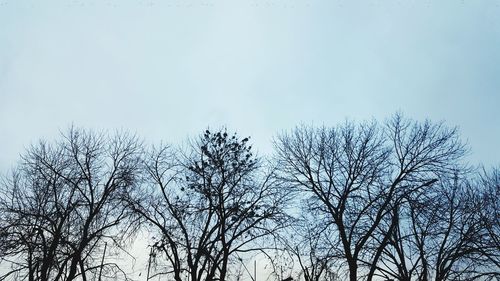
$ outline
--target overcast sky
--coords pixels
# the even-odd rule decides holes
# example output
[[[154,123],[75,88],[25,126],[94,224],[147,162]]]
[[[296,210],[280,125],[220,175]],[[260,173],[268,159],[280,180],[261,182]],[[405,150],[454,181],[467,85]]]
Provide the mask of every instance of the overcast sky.
[[[52,138],[71,124],[98,129],[130,129],[152,143],[161,140],[176,143],[207,128],[225,125],[243,135],[251,135],[261,154],[270,152],[272,135],[299,124],[334,125],[348,118],[362,120],[374,117],[382,121],[396,111],[402,111],[410,118],[440,120],[460,127],[464,140],[468,140],[472,149],[471,160],[489,165],[500,165],[500,0],[407,1],[297,0],[103,0],[96,1],[0,0],[0,170],[5,171],[13,165],[26,146],[40,138]]]

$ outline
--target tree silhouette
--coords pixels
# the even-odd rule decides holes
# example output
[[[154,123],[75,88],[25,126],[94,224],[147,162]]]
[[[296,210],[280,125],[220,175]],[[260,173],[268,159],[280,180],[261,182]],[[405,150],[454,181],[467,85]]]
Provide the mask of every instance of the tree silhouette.
[[[207,130],[203,135],[193,142],[187,150],[174,152],[172,148],[164,146],[151,152],[146,165],[148,185],[140,194],[130,196],[130,206],[149,224],[156,239],[153,245],[158,263],[165,266],[159,273],[167,274],[179,281],[187,274],[190,280],[226,280],[230,271],[230,265],[238,259],[236,254],[259,250],[258,242],[262,243],[266,237],[271,236],[287,222],[283,208],[288,194],[273,180],[272,173],[263,169],[260,159],[253,154],[247,138],[240,139],[235,135],[230,135],[224,130],[213,133]]]
[[[464,147],[459,141],[456,130],[447,128],[440,124],[411,122],[396,114],[386,125],[382,126],[375,122],[357,125],[349,123],[333,128],[322,128],[298,127],[290,133],[281,135],[275,143],[281,178],[293,188],[304,192],[304,196],[311,196],[315,202],[311,206],[311,211],[317,212],[316,219],[322,221],[325,229],[329,229],[331,236],[332,254],[344,262],[347,268],[349,280],[355,281],[360,277],[361,271],[367,280],[373,279],[379,261],[397,224],[398,219],[395,212],[405,196],[430,187],[444,174],[449,173],[464,153]]]
[[[105,242],[114,248],[121,247],[124,240],[130,233],[130,211],[122,202],[121,198],[126,190],[135,188],[138,180],[141,148],[137,138],[122,133],[112,137],[102,134],[71,128],[58,143],[48,143],[43,141],[29,148],[9,179],[5,179],[1,188],[0,208],[3,215],[0,254],[3,262],[10,266],[11,270],[3,275],[0,280],[54,281],[87,280],[101,270],[108,276],[115,276],[122,271],[115,263],[106,262],[101,264],[102,252]]]
[[[128,280],[129,276],[116,263],[117,255],[126,251],[125,245],[140,230],[151,239],[146,279],[159,278],[196,281],[240,280],[243,266],[249,274],[244,260],[259,253],[268,258],[274,271],[269,280],[297,279],[306,281],[371,280],[435,281],[456,280],[497,280],[500,276],[500,173],[498,168],[490,171],[465,164],[466,147],[460,140],[457,130],[440,123],[411,121],[397,113],[385,122],[346,123],[333,127],[298,127],[277,137],[274,143],[275,153],[271,161],[256,156],[248,138],[241,138],[222,129],[214,132],[207,130],[186,145],[178,147],[163,145],[146,150],[136,136],[120,133],[112,135],[72,128],[56,142],[42,141],[28,148],[10,176],[0,179],[0,280],[47,281]]]
[[[378,275],[382,277],[401,280],[471,280],[492,278],[499,276],[498,257],[498,249],[490,244],[490,235],[488,231],[490,224],[485,218],[482,209],[487,208],[488,202],[483,200],[484,186],[475,181],[465,178],[470,173],[464,173],[460,178],[458,174],[448,179],[441,176],[439,183],[424,192],[408,195],[398,209],[398,219],[397,226],[391,236],[388,246],[384,251]]]

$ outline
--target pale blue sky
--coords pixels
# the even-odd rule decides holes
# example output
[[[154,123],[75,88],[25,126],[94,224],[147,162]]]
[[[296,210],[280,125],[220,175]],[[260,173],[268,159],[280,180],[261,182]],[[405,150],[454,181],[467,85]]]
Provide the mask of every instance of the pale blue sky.
[[[148,141],[178,142],[211,126],[226,125],[244,135],[251,135],[261,153],[270,152],[272,135],[301,123],[334,125],[348,118],[361,120],[373,117],[382,120],[399,110],[416,119],[446,120],[449,125],[458,125],[472,148],[471,160],[493,165],[500,163],[500,0],[420,0],[416,1],[390,0],[184,0],[119,0],[83,1],[0,0],[0,168],[3,172],[14,163],[24,147],[41,137],[50,138],[73,123],[80,126],[105,129],[125,128],[136,132]]]

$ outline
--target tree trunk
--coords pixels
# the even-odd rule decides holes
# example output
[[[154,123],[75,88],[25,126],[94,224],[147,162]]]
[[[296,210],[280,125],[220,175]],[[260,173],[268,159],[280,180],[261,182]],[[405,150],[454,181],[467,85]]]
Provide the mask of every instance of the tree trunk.
[[[348,261],[349,269],[349,280],[352,281],[357,281],[357,263],[355,259],[353,260]]]

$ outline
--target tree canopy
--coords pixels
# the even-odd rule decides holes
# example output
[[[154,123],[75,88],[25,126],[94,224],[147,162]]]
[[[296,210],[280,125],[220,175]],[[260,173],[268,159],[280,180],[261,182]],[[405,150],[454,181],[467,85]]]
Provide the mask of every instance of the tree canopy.
[[[128,252],[128,245],[138,232],[148,237],[149,260],[145,279],[201,281],[238,280],[253,279],[245,264],[256,255],[263,257],[274,271],[269,280],[405,280],[437,281],[454,280],[498,280],[500,276],[500,224],[499,215],[500,173],[498,168],[474,167],[467,163],[468,148],[461,140],[458,129],[430,121],[413,121],[397,113],[384,122],[348,122],[330,127],[298,126],[277,136],[274,141],[274,153],[266,156],[257,156],[249,137],[241,137],[225,128],[205,131],[183,145],[147,145],[136,136],[126,133],[109,134],[72,127],[55,142],[40,141],[28,148],[11,174],[2,178],[0,188],[0,280],[54,281],[89,280],[124,280],[132,278],[118,261],[118,254]]]

